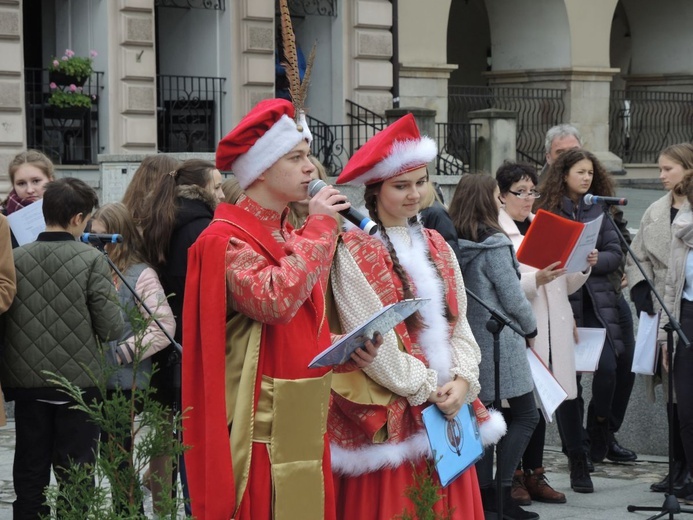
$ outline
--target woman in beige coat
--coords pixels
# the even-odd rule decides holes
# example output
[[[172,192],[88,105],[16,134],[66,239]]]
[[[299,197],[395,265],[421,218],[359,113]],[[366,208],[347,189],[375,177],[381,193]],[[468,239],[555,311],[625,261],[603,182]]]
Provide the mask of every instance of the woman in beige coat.
[[[568,393],[568,399],[577,398],[574,350],[574,319],[568,295],[579,289],[588,278],[589,272],[568,274],[555,263],[541,270],[520,263],[521,285],[536,317],[538,334],[533,348],[545,364],[550,367],[554,376]],[[496,174],[501,201],[504,205],[500,211],[499,220],[504,232],[508,235],[517,251],[534,216],[531,211],[534,200],[540,196],[536,190],[537,176],[533,167],[526,164],[508,162],[501,166]],[[542,459],[546,426],[544,418],[540,414],[540,421],[523,456],[522,463],[524,471],[517,469],[513,484],[513,498],[524,505],[533,500],[552,503],[562,503],[566,501],[564,494],[553,490],[545,480]],[[578,416],[574,428],[582,427]]]
[[[693,337],[693,215],[690,207],[693,200],[693,171],[688,171],[677,189],[686,194],[687,201],[682,207],[671,226],[672,240],[665,290],[664,303],[680,323],[683,332],[689,340]],[[683,347],[676,337],[673,358],[673,367],[668,367],[666,333],[660,330],[659,341],[662,346],[663,366],[672,376],[677,400],[678,430],[686,457],[688,471],[692,473],[693,449],[693,376],[693,349]],[[680,489],[673,491],[676,497],[687,504],[693,504],[693,483],[689,479]],[[663,315],[662,324],[668,323],[668,316]]]
[[[10,306],[14,298],[16,291],[16,277],[13,257],[9,224],[4,216],[0,215],[0,314],[4,313]],[[0,394],[0,426],[4,426],[6,423],[4,402]]]
[[[640,227],[631,245],[647,276],[654,284],[656,290],[663,298],[672,240],[671,226],[674,219],[686,200],[686,196],[680,184],[687,170],[693,169],[693,146],[689,143],[680,143],[668,147],[661,152],[658,161],[660,173],[659,177],[667,193],[647,208],[640,223]],[[639,315],[641,311],[654,314],[662,310],[659,302],[654,298],[642,274],[629,256],[626,267],[626,272],[631,298]],[[668,415],[673,415],[673,424],[674,440],[672,446],[674,462],[673,473],[674,489],[680,489],[685,483],[689,475],[679,429],[676,398],[673,403],[667,410]],[[645,378],[649,398],[655,402],[655,387],[663,382],[660,374]],[[668,489],[668,474],[659,482],[652,484],[650,490],[665,493]]]

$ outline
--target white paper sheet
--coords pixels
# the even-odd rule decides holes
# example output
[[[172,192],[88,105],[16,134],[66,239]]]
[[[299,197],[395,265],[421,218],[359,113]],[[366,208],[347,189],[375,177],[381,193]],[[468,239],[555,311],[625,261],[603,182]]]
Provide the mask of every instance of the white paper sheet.
[[[597,368],[604,345],[606,336],[606,330],[602,328],[590,328],[578,327],[578,342],[575,346],[575,366],[576,372],[594,372]]]
[[[660,350],[657,345],[658,332],[660,317],[660,313],[651,316],[645,312],[641,312],[639,318],[639,322],[632,367],[632,372],[640,374],[653,375]]]
[[[35,241],[38,235],[45,230],[45,223],[42,211],[43,200],[39,199],[31,204],[7,216],[8,223],[17,241],[20,246]]]
[[[598,218],[585,223],[585,227],[570,256],[565,266],[568,273],[579,272],[585,271],[589,266],[587,261],[587,257],[591,251],[595,248],[601,227],[604,214],[600,214]]]
[[[538,396],[541,409],[547,422],[552,422],[552,417],[555,411],[562,402],[567,398],[567,394],[560,384],[534,351],[532,348],[526,348],[527,355],[535,387],[535,395]]]

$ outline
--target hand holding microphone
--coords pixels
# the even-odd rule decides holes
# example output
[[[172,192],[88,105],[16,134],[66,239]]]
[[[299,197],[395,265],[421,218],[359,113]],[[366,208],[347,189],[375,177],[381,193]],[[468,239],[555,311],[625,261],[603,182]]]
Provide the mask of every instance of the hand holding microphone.
[[[308,190],[308,194],[311,198],[311,204],[315,201],[320,203],[324,197],[326,203],[330,206],[332,211],[336,210],[344,218],[370,235],[377,233],[377,225],[368,217],[363,215],[351,207],[348,201],[342,202],[335,202],[340,198],[344,197],[334,188],[330,187],[323,181],[319,179],[314,179],[309,183]],[[324,188],[330,189],[323,191]],[[321,196],[324,192],[325,197]]]

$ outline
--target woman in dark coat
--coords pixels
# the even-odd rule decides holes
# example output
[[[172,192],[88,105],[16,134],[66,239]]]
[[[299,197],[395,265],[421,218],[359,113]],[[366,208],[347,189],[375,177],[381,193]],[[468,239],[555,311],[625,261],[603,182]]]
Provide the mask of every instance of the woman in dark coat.
[[[590,439],[590,457],[597,462],[603,460],[608,450],[608,422],[616,384],[617,357],[624,351],[621,328],[619,322],[618,296],[610,277],[621,265],[623,255],[617,232],[609,221],[604,217],[596,245],[598,260],[585,284],[569,297],[577,327],[606,328],[606,340],[597,369],[593,376],[592,395],[600,397],[592,400],[591,406],[594,410],[594,420],[588,421],[588,432]],[[539,187],[542,196],[535,205],[535,209],[542,209],[579,222],[587,222],[597,218],[604,213],[600,205],[586,205],[583,199],[586,193],[602,196],[614,196],[614,187],[610,176],[592,153],[580,149],[564,152],[553,164]],[[580,480],[587,473],[585,451],[582,440],[582,431],[575,432],[573,428],[561,428],[561,422],[567,424],[566,416],[578,412],[582,418],[585,410],[574,410],[581,407],[581,399],[564,401],[557,411],[559,430],[570,459],[571,473],[571,482]],[[578,396],[581,395],[580,375],[578,375]]]
[[[180,345],[182,338],[182,314],[187,264],[187,251],[211,221],[217,204],[224,200],[221,188],[222,178],[214,163],[197,159],[192,159],[184,162],[176,169],[163,176],[152,195],[150,212],[141,221],[145,260],[156,269],[176,320],[176,332],[174,338]],[[150,382],[157,390],[156,396],[163,404],[180,411],[180,357],[171,346],[153,355],[152,359],[158,368]],[[151,472],[160,475],[169,473],[166,467],[169,462],[158,460]],[[183,489],[186,494],[186,481],[181,467]],[[150,485],[157,487],[157,478],[149,478]],[[152,489],[156,509],[157,490]]]

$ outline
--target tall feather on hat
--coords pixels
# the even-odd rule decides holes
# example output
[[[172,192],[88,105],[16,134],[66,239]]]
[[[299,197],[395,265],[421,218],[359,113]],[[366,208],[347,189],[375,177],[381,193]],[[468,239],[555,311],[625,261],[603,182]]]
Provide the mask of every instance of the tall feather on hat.
[[[284,60],[280,63],[284,67],[289,85],[289,93],[293,104],[295,108],[295,120],[300,132],[301,130],[301,117],[305,112],[304,107],[313,64],[316,52],[316,43],[314,43],[307,61],[306,68],[303,79],[301,82],[298,60],[298,55],[296,41],[287,0],[279,0],[280,12],[280,19]]]

